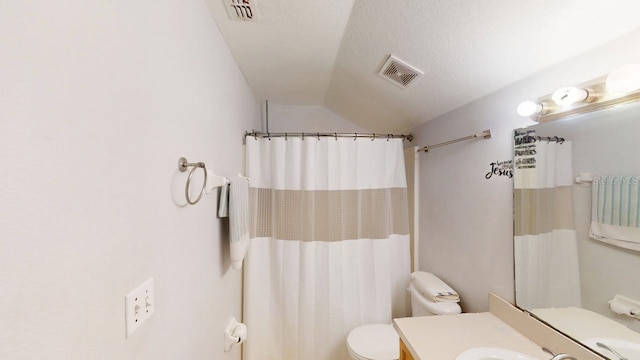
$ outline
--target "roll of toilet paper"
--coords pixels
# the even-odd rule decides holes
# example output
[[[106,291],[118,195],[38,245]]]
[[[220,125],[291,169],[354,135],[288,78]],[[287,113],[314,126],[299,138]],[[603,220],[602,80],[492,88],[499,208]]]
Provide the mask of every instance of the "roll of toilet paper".
[[[615,301],[610,301],[610,308],[614,313],[622,315],[629,315],[630,309],[630,308],[621,302]]]
[[[232,332],[232,336],[238,339],[237,342],[239,344],[244,342],[247,338],[247,336],[248,330],[245,324],[241,323],[237,323],[235,327]]]
[[[638,317],[640,311],[639,310],[638,305],[634,303],[628,299],[618,295],[616,295],[613,299],[609,301],[610,309],[615,313],[620,315],[624,315],[632,317]]]

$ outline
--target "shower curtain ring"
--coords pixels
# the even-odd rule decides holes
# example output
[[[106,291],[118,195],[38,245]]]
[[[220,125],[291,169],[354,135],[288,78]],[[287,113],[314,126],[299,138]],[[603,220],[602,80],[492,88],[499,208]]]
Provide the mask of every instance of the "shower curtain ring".
[[[285,131],[285,142],[288,138],[288,135]]]
[[[374,141],[376,137],[376,134],[374,133],[372,133],[372,137],[371,141]]]
[[[387,140],[388,142],[391,136],[391,134],[387,134]]]
[[[320,134],[318,131],[317,136],[318,141],[320,141]]]
[[[271,141],[270,134],[271,133],[267,133],[268,140]]]
[[[354,133],[354,141],[356,141],[358,137],[358,134],[356,133]]]
[[[304,131],[303,133],[302,131],[302,136],[301,136],[303,141],[304,141],[305,135]]]
[[[563,144],[565,140],[564,138],[560,138],[560,144]]]
[[[338,140],[337,133],[334,133],[335,140],[337,141]]]

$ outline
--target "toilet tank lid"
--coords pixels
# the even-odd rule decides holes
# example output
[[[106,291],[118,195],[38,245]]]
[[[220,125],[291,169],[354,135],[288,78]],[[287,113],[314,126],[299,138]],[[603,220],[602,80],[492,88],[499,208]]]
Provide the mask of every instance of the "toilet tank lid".
[[[350,349],[360,357],[373,360],[394,360],[399,358],[399,336],[391,324],[372,324],[358,327],[352,330],[349,334],[347,340],[347,344]]]

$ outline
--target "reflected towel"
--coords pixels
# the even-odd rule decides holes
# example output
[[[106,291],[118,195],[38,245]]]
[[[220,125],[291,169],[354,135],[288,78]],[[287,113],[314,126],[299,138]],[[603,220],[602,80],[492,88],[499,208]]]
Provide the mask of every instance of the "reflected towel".
[[[443,281],[434,275],[427,272],[418,271],[411,274],[413,283],[415,284],[416,289],[429,299],[435,302],[460,302],[459,295],[454,290]]]
[[[592,213],[591,226],[589,235],[594,239],[628,249],[640,251],[640,176],[612,177],[594,177],[592,185]]]
[[[235,177],[230,179],[229,192],[229,215],[230,237],[230,256],[233,268],[237,270],[241,269],[244,257],[249,247],[249,184],[247,179],[242,177]]]

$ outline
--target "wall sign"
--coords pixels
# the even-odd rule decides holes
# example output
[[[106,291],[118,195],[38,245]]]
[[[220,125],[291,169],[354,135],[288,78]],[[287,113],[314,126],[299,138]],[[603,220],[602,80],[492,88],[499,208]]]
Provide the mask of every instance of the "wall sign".
[[[518,129],[514,131],[514,151],[515,165],[517,169],[532,169],[536,167],[536,159],[535,155],[537,154],[534,135],[536,134],[534,130],[528,130],[526,129],[522,130]]]
[[[490,163],[491,169],[485,176],[486,179],[489,179],[493,177],[493,175],[500,176],[506,176],[509,178],[513,178],[513,160],[507,160],[503,161],[498,161]]]

